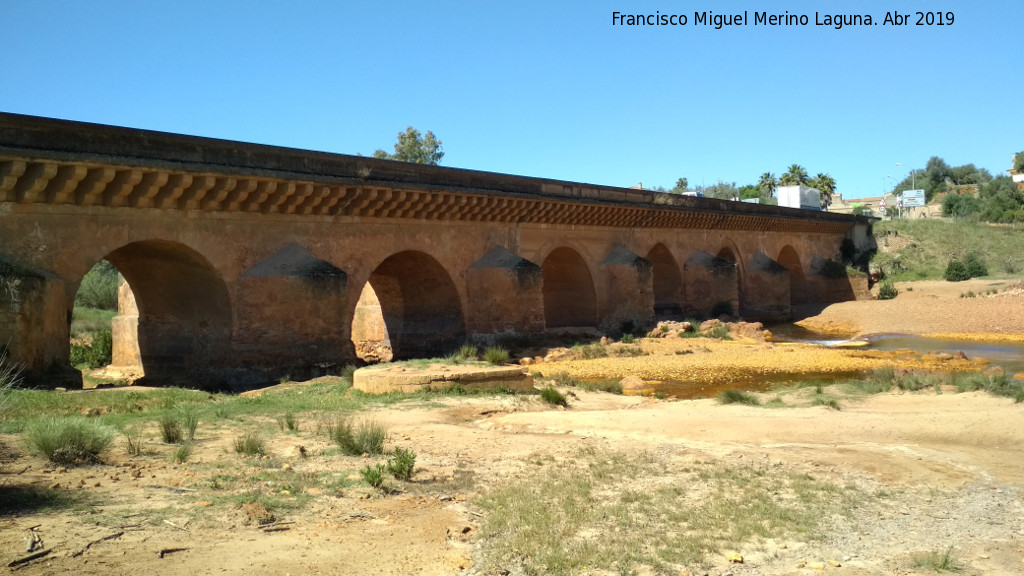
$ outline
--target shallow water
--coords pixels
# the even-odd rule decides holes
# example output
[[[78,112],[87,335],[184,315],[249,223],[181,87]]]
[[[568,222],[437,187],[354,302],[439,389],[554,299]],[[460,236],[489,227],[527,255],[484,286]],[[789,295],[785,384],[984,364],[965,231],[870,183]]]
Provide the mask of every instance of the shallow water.
[[[984,358],[994,365],[1001,366],[1010,374],[1024,371],[1024,343],[1006,342],[971,341],[900,334],[879,334],[856,340],[851,340],[814,332],[793,324],[769,327],[778,342],[812,343],[827,346],[845,346],[858,343],[862,349],[888,350],[909,349],[921,354],[944,352],[954,354],[962,351],[969,358]],[[674,381],[665,381],[660,385],[655,386],[655,391],[668,397],[683,399],[715,397],[724,390],[733,389],[762,392],[779,386],[801,382],[848,380],[862,376],[856,372],[780,374],[764,378],[718,384],[710,384]]]

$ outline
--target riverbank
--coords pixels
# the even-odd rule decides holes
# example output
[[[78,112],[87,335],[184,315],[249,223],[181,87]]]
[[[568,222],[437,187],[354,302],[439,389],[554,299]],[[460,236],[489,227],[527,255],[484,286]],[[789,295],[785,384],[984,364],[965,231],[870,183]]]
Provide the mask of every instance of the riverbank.
[[[926,281],[895,283],[899,293],[895,299],[844,302],[831,305],[816,315],[797,322],[800,327],[816,332],[841,335],[852,338],[874,334],[897,333],[940,337],[952,339],[1024,342],[1024,287],[1019,279],[973,279],[962,282]],[[877,285],[872,291],[877,294]]]

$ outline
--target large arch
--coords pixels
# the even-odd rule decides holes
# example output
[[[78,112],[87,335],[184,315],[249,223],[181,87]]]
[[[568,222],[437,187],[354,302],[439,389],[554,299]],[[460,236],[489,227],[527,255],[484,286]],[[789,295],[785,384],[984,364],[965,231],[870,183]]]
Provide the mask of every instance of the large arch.
[[[683,278],[676,260],[664,244],[658,243],[649,251],[647,258],[652,264],[654,307],[656,318],[677,316],[682,314],[683,293]]]
[[[803,303],[807,300],[806,293],[806,280],[801,262],[799,256],[794,248],[789,245],[785,245],[780,251],[776,261],[788,270],[790,282],[790,299],[791,305],[795,305]]]
[[[353,315],[351,338],[359,358],[369,361],[383,361],[433,355],[447,351],[465,337],[465,328],[459,294],[448,272],[434,257],[420,251],[403,251],[387,258],[374,270],[362,290]]]
[[[134,306],[127,304],[132,312],[137,307],[138,319],[134,342],[130,342],[132,331],[122,330],[117,333],[120,340],[113,343],[115,347],[133,348],[137,346],[139,359],[146,381],[190,379],[202,385],[202,376],[212,374],[224,362],[230,350],[232,315],[230,298],[224,281],[205,257],[191,248],[179,243],[161,240],[130,242],[103,257],[116,268],[131,290],[120,289],[121,313],[125,313],[124,300],[134,298]]]
[[[591,273],[583,258],[573,249],[566,247],[560,247],[553,250],[542,263],[543,295],[546,328],[575,327],[597,327],[597,301],[595,288]]]

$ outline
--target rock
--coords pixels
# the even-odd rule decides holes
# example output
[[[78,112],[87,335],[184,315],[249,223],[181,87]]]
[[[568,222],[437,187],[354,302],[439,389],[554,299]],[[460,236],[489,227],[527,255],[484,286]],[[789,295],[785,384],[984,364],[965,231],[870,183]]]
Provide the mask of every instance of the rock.
[[[989,378],[1005,376],[1005,372],[1003,368],[999,366],[994,366],[985,370],[982,374]]]
[[[600,344],[604,346],[607,346],[609,343],[609,341],[607,337],[606,336],[602,336],[600,340]]]
[[[1019,381],[1024,381],[1024,372],[1018,372],[1020,373],[1015,373],[1013,379]]]
[[[841,567],[841,563],[837,561],[833,560],[829,560],[829,565],[833,567]]]
[[[636,375],[631,375],[620,380],[620,384],[624,392],[625,391],[639,391],[649,389],[650,385]]]
[[[533,363],[533,359],[529,357],[527,357],[519,359],[519,364],[523,366],[528,366],[532,364]]]
[[[724,555],[729,562],[738,563],[743,563],[743,558],[741,554],[734,552],[728,552]]]
[[[826,565],[822,562],[810,562],[806,564],[806,568],[813,569],[824,570],[825,566]]]

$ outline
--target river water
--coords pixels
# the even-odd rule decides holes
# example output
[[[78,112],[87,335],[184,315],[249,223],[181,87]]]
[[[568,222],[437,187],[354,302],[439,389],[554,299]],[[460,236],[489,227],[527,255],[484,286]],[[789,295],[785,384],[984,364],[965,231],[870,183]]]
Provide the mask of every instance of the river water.
[[[909,349],[921,354],[945,352],[953,354],[963,352],[969,358],[984,358],[994,365],[1003,367],[1008,374],[1024,372],[1024,343],[975,341],[935,338],[902,334],[879,334],[852,341],[816,333],[792,324],[769,327],[777,342],[798,342],[834,346],[857,345],[858,349],[892,350]],[[780,374],[769,377],[716,385],[704,385],[691,382],[664,381],[662,385],[656,387],[656,391],[667,396],[679,398],[711,398],[728,389],[739,389],[751,391],[765,391],[777,386],[802,381],[827,381],[846,380],[860,376],[857,372],[847,373],[813,374]]]

